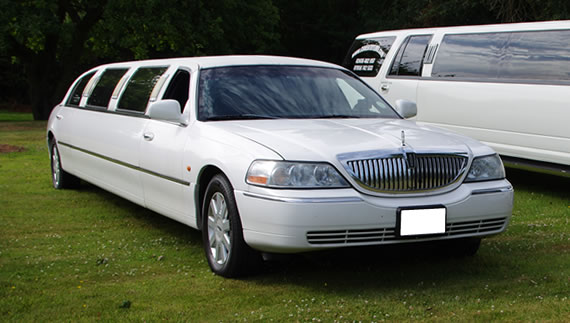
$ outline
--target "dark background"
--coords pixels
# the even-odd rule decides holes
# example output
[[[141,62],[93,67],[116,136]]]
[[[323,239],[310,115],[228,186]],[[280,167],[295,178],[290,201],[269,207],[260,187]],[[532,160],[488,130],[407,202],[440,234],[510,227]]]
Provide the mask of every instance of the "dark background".
[[[312,58],[340,64],[354,37],[359,34],[376,31],[406,28],[570,19],[570,0],[326,0],[124,0],[2,0],[0,4],[0,109],[23,110],[32,111],[35,119],[46,119],[53,106],[59,102],[72,81],[86,69],[103,63],[136,59],[231,54],[271,54]]]

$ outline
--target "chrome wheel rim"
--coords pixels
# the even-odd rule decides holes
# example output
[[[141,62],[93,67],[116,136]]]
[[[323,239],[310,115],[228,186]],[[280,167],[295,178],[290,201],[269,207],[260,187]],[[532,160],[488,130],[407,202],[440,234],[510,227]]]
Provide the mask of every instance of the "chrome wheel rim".
[[[211,256],[213,261],[219,265],[224,265],[227,261],[230,255],[231,245],[231,239],[230,235],[231,231],[230,225],[229,214],[224,196],[224,195],[219,192],[215,192],[212,196],[209,203],[208,212],[208,237]]]
[[[60,177],[60,163],[58,151],[56,146],[54,144],[52,151],[52,174],[54,183],[56,186],[59,185]]]

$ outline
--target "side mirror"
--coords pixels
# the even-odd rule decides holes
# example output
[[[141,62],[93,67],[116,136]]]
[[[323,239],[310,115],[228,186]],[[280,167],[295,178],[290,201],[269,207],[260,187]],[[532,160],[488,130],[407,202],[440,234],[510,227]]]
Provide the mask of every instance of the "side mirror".
[[[398,99],[400,100],[396,100],[395,105],[396,110],[400,115],[406,119],[411,118],[417,115],[417,106],[415,102],[408,100],[402,99]]]
[[[168,100],[162,100],[152,103],[149,107],[148,115],[152,119],[162,120],[174,122],[179,123],[183,123],[181,109],[180,105],[178,101],[174,100],[166,99]]]

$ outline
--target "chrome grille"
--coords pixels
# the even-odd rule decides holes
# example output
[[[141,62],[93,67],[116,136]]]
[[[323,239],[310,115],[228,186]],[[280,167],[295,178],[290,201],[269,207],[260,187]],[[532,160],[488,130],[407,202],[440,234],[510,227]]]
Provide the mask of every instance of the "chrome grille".
[[[349,160],[344,160],[345,169],[358,181],[360,185],[367,189],[383,192],[408,192],[432,190],[445,187],[454,183],[459,179],[466,169],[468,158],[465,154],[422,154],[409,153],[405,154],[393,155],[386,157]]]
[[[365,245],[404,241],[408,241],[423,238],[421,237],[416,237],[398,238],[396,234],[396,230],[393,226],[392,228],[354,229],[333,230],[325,231],[309,231],[306,236],[308,243],[314,245],[337,245],[341,244],[356,245]],[[475,235],[477,236],[498,233],[504,229],[507,222],[507,218],[495,218],[482,220],[463,222],[448,223],[446,226],[446,233],[441,236],[456,237],[462,237]]]

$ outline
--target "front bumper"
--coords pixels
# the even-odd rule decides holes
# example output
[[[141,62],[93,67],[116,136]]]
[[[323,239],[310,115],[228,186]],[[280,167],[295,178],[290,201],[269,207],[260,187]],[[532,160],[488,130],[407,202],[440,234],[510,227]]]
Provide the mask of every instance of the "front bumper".
[[[452,191],[440,195],[400,197],[377,197],[362,194],[352,189],[307,191],[260,189],[256,188],[256,192],[235,191],[236,200],[242,221],[244,240],[252,247],[258,250],[267,252],[290,253],[349,246],[359,246],[487,236],[497,234],[505,230],[512,214],[514,192],[510,183],[506,180],[464,184]],[[423,207],[443,204],[447,209],[446,232],[440,235],[401,238],[396,231],[397,209],[403,207]]]

